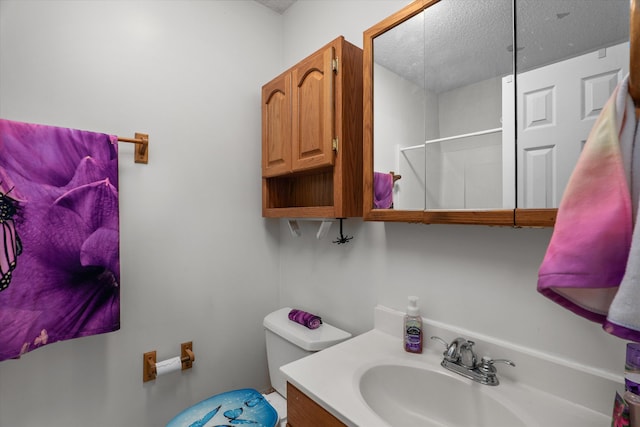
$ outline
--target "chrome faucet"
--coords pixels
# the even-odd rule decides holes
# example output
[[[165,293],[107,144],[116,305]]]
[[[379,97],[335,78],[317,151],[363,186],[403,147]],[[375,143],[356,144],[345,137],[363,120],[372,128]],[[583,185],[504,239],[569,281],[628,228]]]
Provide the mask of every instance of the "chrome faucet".
[[[441,364],[445,368],[482,384],[495,386],[499,384],[495,363],[503,363],[516,367],[512,361],[505,359],[495,359],[485,356],[478,362],[476,354],[473,348],[475,342],[459,337],[453,340],[450,344],[441,338],[436,336],[430,338],[440,341],[445,347]]]

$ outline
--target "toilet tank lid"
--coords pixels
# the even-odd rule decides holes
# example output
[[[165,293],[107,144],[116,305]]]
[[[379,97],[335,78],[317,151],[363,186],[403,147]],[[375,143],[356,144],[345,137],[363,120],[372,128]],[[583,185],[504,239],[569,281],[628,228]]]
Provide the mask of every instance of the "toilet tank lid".
[[[350,333],[330,325],[325,322],[317,329],[310,329],[293,321],[289,320],[288,315],[292,308],[285,307],[269,314],[264,319],[263,324],[265,328],[307,351],[318,351],[343,341],[351,337]]]

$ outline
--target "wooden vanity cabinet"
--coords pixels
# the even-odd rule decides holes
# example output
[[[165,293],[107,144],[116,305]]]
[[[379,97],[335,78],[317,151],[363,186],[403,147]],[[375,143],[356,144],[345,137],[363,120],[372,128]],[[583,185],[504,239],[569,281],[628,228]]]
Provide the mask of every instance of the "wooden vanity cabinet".
[[[335,417],[291,384],[287,382],[287,427],[345,427],[345,424],[340,421]]]
[[[263,201],[262,212],[264,217],[334,218],[362,216],[362,50],[348,42],[341,36],[303,60],[262,87],[262,163]]]

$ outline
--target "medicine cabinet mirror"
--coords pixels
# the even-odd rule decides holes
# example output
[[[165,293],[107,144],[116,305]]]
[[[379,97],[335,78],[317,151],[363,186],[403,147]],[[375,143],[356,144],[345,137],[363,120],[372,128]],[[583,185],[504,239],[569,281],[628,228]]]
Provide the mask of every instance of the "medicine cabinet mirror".
[[[418,0],[364,32],[364,216],[366,220],[529,226],[553,226],[558,205],[581,149],[600,110],[615,87],[627,73],[629,62],[629,2],[624,0]]]

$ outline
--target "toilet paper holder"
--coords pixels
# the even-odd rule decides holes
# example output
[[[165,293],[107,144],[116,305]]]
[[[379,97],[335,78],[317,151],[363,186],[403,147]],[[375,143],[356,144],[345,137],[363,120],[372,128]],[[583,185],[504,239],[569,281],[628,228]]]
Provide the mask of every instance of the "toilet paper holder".
[[[147,382],[156,379],[158,372],[156,366],[157,362],[155,349],[154,351],[147,352],[143,354],[143,382]],[[193,350],[193,342],[186,342],[181,344],[181,353],[180,358],[181,366],[181,370],[191,369],[195,360],[195,356]]]

